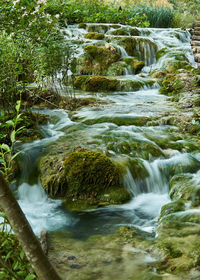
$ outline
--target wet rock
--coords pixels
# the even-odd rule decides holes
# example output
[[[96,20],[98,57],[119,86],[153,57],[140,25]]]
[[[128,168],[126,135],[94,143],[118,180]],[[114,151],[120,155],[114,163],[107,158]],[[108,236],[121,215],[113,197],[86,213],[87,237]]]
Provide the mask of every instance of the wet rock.
[[[85,91],[92,91],[96,92],[101,91],[116,91],[120,83],[119,80],[102,76],[90,76],[84,75],[82,76],[77,76],[74,82],[74,84],[75,88],[84,90]]]
[[[132,73],[136,74],[140,72],[144,66],[144,62],[137,59],[138,58],[130,57],[123,57],[125,58],[120,59],[124,62],[129,66],[130,66]]]
[[[176,200],[180,198],[185,200],[186,201],[191,202],[193,206],[199,205],[200,201],[200,184],[194,180],[192,174],[183,174],[181,175],[176,175],[171,179],[170,184],[170,197],[174,200]],[[200,166],[196,167],[197,168]]]
[[[104,202],[108,204],[116,204],[125,202],[130,199],[130,193],[122,186],[122,177],[125,171],[120,165],[116,163],[100,152],[87,151],[85,152],[73,152],[69,154],[64,159],[62,154],[60,159],[59,155],[53,157],[45,156],[40,160],[39,167],[41,171],[41,183],[47,193],[53,198],[62,198],[68,201],[65,207],[72,208],[86,208],[90,206],[98,206],[98,204]],[[60,162],[63,168],[58,172],[55,163]],[[44,174],[43,169],[47,170]],[[53,165],[49,164],[53,161]]]
[[[90,32],[86,34],[85,33],[84,38],[89,39],[100,40],[104,39],[105,35],[104,37],[104,34],[100,33]]]
[[[72,62],[72,72],[76,74],[97,75],[106,75],[108,69],[111,65],[119,60],[120,56],[120,55],[114,47],[112,50],[104,46],[89,45],[84,48],[84,53],[81,57],[75,58]]]
[[[179,199],[177,200],[164,205],[161,210],[161,217],[166,216],[166,215],[180,211],[184,211],[185,209],[185,204],[183,200]]]

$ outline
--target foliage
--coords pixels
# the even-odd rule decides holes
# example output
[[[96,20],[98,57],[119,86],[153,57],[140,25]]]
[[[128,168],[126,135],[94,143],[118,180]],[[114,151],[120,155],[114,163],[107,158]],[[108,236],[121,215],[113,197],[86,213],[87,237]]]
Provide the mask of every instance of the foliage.
[[[168,7],[160,6],[162,7],[158,7],[142,6],[144,7],[140,7],[136,10],[139,12],[146,15],[146,17],[150,24],[150,28],[151,27],[168,28],[172,26],[172,24],[174,16],[174,11]]]
[[[168,74],[165,79],[164,79],[162,83],[163,87],[159,90],[160,92],[160,93],[168,95],[173,95],[179,93],[180,93],[184,86],[180,79],[176,78],[175,77],[173,74]]]
[[[25,280],[29,280],[36,279],[36,277],[21,247],[14,234],[13,235],[9,229],[7,229],[8,224],[8,220],[3,212],[0,212],[0,219],[2,218],[3,222],[0,222],[0,279],[17,280],[23,279]]]
[[[0,144],[0,166],[4,174],[5,178],[5,179],[9,181],[9,178],[12,172],[13,166],[13,162],[16,157],[17,157],[18,153],[15,153],[14,155],[14,144],[16,140],[16,134],[18,134],[24,127],[25,126],[19,127],[17,130],[17,125],[18,123],[21,119],[21,113],[18,111],[20,111],[21,101],[18,101],[15,107],[16,109],[16,117],[12,119],[7,121],[6,124],[7,126],[12,128],[11,130],[10,137],[10,141],[11,145],[10,146],[4,143]]]
[[[0,54],[0,95],[1,107],[6,108],[10,107],[19,99],[19,95],[22,94],[22,100],[23,98],[23,94],[28,83],[36,82],[41,87],[45,87],[50,81],[54,81],[56,75],[63,67],[63,57],[67,47],[64,43],[64,38],[59,28],[58,23],[57,15],[53,16],[45,12],[45,10],[49,4],[44,0],[33,1],[21,0],[12,1],[0,0]]]
[[[51,3],[46,10],[53,15],[58,12],[61,15],[59,20],[62,25],[67,23],[71,24],[73,23],[90,22],[113,23],[129,24],[136,26],[142,26],[144,27],[149,25],[146,16],[139,11],[135,11],[135,6],[130,7],[128,6],[124,8],[119,10],[119,6],[115,5],[106,4],[106,3],[98,0],[88,1],[87,0],[83,1],[78,1],[72,0],[64,1],[60,0],[54,1],[50,0],[49,3]]]

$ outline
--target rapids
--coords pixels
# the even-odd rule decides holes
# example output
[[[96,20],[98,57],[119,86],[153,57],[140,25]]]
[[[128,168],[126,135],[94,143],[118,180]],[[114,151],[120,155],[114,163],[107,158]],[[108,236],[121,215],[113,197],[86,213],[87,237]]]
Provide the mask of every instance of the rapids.
[[[51,120],[47,125],[40,127],[45,138],[24,144],[17,148],[21,151],[19,163],[23,172],[18,180],[18,200],[35,233],[39,235],[42,230],[52,231],[59,229],[65,229],[72,232],[75,237],[84,239],[94,234],[112,233],[120,226],[128,226],[138,228],[143,231],[155,234],[157,223],[162,206],[170,201],[168,194],[169,186],[169,180],[168,171],[175,165],[183,162],[189,166],[191,161],[191,154],[181,153],[174,148],[170,158],[166,158],[149,155],[145,149],[145,145],[151,145],[159,151],[162,156],[163,152],[157,140],[163,139],[169,143],[177,132],[175,127],[164,125],[153,126],[152,119],[172,110],[175,110],[165,96],[159,94],[156,79],[153,85],[144,85],[139,91],[101,92],[96,93],[76,91],[76,97],[94,97],[106,103],[96,107],[84,107],[71,114],[63,110],[40,110],[40,113],[49,114]],[[125,162],[132,157],[141,157],[127,152],[120,148],[120,143],[125,143],[137,140],[145,156],[141,159],[148,174],[144,179],[134,179],[128,167],[124,180],[124,185],[132,194],[132,200],[124,205],[104,207],[94,210],[89,210],[73,213],[63,208],[61,201],[48,198],[41,186],[36,172],[37,160],[45,150],[46,145],[61,140],[77,146],[83,146],[89,149],[102,151],[117,161]],[[159,70],[164,67],[167,61],[173,60],[174,55],[184,54],[190,64],[195,66],[195,64],[190,45],[190,37],[189,32],[178,29],[160,29],[138,28],[139,36],[135,36],[138,42],[137,49],[140,57],[146,65],[141,72],[145,75],[155,69]],[[81,29],[74,25],[68,27],[65,31],[66,42],[70,43],[74,51],[74,56],[79,57],[83,52],[83,47],[89,43],[97,41],[83,39],[88,30]],[[112,26],[96,24],[95,28],[101,30],[108,37],[111,43],[113,36],[109,34],[114,30]],[[129,71],[117,79],[122,80],[148,80],[138,75],[134,75]],[[148,126],[143,123],[137,125],[127,124],[127,120],[140,120],[145,117],[151,122]],[[126,50],[115,42],[116,47],[123,58],[128,56]],[[158,50],[165,49],[165,53],[160,59],[156,60],[155,44]],[[198,160],[198,155],[194,155],[194,159]],[[66,94],[63,88],[61,94]]]

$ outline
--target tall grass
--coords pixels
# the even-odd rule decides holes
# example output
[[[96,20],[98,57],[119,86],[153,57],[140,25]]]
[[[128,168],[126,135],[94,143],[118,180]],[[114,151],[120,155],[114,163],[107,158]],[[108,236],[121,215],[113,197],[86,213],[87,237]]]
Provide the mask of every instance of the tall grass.
[[[147,19],[150,23],[150,27],[152,27],[159,28],[157,27],[163,28],[167,28],[172,27],[173,20],[174,16],[174,12],[171,8],[163,6],[156,6],[152,7],[148,6],[142,6],[144,7],[139,7],[137,10],[143,14],[147,15]]]

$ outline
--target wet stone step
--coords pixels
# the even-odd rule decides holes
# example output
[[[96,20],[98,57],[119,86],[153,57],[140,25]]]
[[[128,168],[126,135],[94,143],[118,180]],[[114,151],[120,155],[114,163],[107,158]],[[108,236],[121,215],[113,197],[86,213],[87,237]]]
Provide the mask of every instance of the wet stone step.
[[[193,47],[192,50],[194,54],[197,53],[197,54],[200,53],[200,47]]]
[[[194,35],[200,36],[200,31],[194,30],[193,30],[190,32]]]
[[[191,45],[194,46],[200,46],[200,41],[191,41]]]
[[[194,57],[195,59],[195,61],[200,63],[200,54],[196,54]]]
[[[200,41],[200,33],[197,37],[197,35],[193,35],[192,38],[192,40],[196,41]]]

